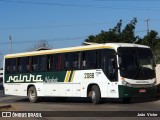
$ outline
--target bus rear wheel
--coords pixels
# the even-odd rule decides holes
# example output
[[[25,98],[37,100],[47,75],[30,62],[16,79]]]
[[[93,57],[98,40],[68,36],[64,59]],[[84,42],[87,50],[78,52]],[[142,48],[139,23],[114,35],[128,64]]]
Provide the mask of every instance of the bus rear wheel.
[[[99,87],[97,85],[93,85],[91,88],[90,94],[91,92],[90,96],[93,104],[99,104],[101,100],[101,96]]]
[[[35,103],[39,101],[39,97],[38,99],[36,88],[33,86],[29,88],[28,91],[28,96],[29,100],[31,103]]]

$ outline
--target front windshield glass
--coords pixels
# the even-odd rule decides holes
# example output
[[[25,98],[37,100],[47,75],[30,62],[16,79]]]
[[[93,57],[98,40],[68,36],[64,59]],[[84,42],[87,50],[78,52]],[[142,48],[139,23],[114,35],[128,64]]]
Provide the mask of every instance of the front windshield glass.
[[[145,80],[155,78],[155,65],[152,52],[151,51],[149,48],[145,48],[131,47],[122,47],[118,48],[119,59],[120,71],[120,75],[123,77],[131,79],[141,80]]]

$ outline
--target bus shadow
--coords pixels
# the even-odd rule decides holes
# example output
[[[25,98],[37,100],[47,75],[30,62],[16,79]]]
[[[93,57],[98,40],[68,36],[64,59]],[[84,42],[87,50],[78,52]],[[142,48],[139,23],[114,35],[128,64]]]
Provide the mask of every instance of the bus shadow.
[[[160,97],[155,97],[153,98],[135,98],[130,102],[135,103],[149,102],[152,102],[160,100]]]
[[[129,101],[125,102],[127,101],[123,101],[123,99],[108,99],[104,100],[107,101],[114,104],[114,103],[121,104],[132,104],[141,103],[150,102],[154,102],[160,100],[160,97],[148,98],[150,97],[146,97],[144,98],[133,98]]]
[[[60,97],[55,97],[57,98],[51,97],[42,97],[44,98],[39,98],[41,99],[37,102],[40,103],[45,103],[43,102],[48,103],[91,103],[91,100],[88,98],[76,98],[78,97],[74,98]],[[23,98],[25,99],[16,100],[15,102],[30,102],[28,98]]]
[[[74,98],[60,97],[55,97],[57,98],[51,97],[47,97],[43,98],[40,98],[39,102],[37,103],[91,103],[91,99],[89,98],[83,98],[79,97],[81,98],[77,97],[76,98],[72,97]],[[132,101],[128,102],[124,102],[122,99],[102,99],[100,104],[112,103],[115,104],[113,103],[120,104],[132,104],[139,103],[152,102],[160,100],[160,97],[157,97],[153,98],[134,98],[130,100]],[[17,100],[14,102],[28,102],[28,103],[30,102],[28,98],[24,98],[24,99]]]

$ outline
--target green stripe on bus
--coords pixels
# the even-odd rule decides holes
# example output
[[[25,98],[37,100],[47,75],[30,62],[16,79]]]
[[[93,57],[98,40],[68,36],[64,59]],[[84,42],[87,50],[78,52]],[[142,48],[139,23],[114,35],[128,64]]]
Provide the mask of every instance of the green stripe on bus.
[[[60,82],[64,82],[67,71],[59,71],[57,72],[42,72],[26,73],[21,73],[17,74],[19,73],[11,74],[5,74],[5,83],[35,83],[40,82],[49,83]]]

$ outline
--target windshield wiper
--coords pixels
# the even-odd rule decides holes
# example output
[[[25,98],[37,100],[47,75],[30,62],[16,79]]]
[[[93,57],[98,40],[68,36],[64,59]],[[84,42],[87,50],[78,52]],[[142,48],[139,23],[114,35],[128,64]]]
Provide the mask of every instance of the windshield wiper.
[[[133,78],[136,79],[140,71],[140,66],[139,68],[138,66],[135,74]]]

